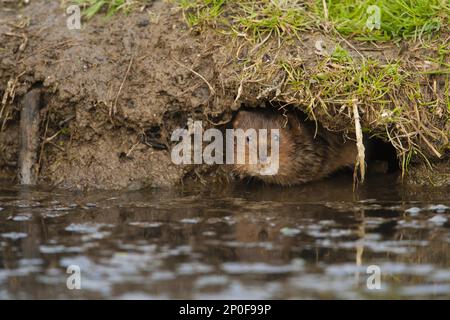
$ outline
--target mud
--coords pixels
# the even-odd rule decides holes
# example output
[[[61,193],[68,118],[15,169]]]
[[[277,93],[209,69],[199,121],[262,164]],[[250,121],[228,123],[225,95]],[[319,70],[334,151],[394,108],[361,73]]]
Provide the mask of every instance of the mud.
[[[58,1],[32,1],[29,6],[16,8],[18,15],[2,10],[1,17],[7,22],[2,28],[1,80],[0,87],[4,94],[9,80],[18,79],[14,89],[16,98],[3,109],[11,113],[0,138],[2,169],[7,164],[12,164],[17,158],[17,101],[33,85],[41,85],[46,94],[46,117],[43,122],[41,141],[44,145],[40,163],[40,181],[65,187],[114,189],[172,185],[180,182],[186,171],[172,165],[168,151],[152,147],[166,145],[172,128],[185,126],[188,117],[199,118],[206,114],[215,115],[224,109],[224,99],[215,102],[207,84],[190,70],[194,70],[205,78],[213,79],[215,70],[213,61],[203,44],[188,30],[179,13],[171,5],[161,2],[156,2],[148,7],[153,14],[138,12],[115,19],[96,18],[82,25],[82,30],[67,30],[66,17]],[[25,35],[27,40],[23,50],[18,50],[24,38],[12,35]]]
[[[20,98],[33,87],[42,87],[45,102],[41,130],[41,148],[39,156],[39,183],[68,188],[97,189],[134,189],[152,186],[168,186],[178,184],[187,176],[199,176],[191,168],[173,165],[170,158],[170,133],[176,128],[185,126],[188,118],[201,119],[210,125],[228,123],[234,111],[243,106],[258,106],[266,101],[277,98],[277,83],[283,75],[273,74],[273,84],[248,84],[240,92],[236,68],[242,68],[240,57],[251,53],[245,45],[240,52],[232,52],[226,43],[218,40],[219,35],[212,32],[199,34],[188,28],[179,10],[172,5],[161,1],[155,1],[142,10],[109,19],[98,16],[88,22],[84,21],[81,30],[69,30],[66,26],[66,17],[60,1],[32,1],[28,6],[1,1],[0,16],[0,93],[2,97],[0,120],[0,178],[15,179],[18,153],[18,117]],[[305,36],[303,45],[288,44],[281,54],[287,59],[300,55],[305,66],[316,63],[317,57],[314,47],[318,35]],[[346,134],[345,116],[336,115],[334,123],[324,123],[326,128]],[[386,57],[399,50],[394,47],[372,52],[374,56]],[[324,37],[324,48],[333,44]]]

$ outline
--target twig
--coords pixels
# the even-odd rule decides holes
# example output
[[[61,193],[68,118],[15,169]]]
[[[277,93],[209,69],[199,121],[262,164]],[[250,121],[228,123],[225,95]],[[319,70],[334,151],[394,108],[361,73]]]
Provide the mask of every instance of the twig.
[[[49,124],[49,122],[50,118],[48,114],[46,115],[47,117],[46,122],[45,129],[43,137],[43,141],[41,145],[38,162],[37,170],[40,171],[42,159],[44,151],[45,146],[48,141],[47,140],[47,135]]]
[[[235,107],[237,104],[237,102],[240,98],[242,94],[243,88],[244,77],[240,82],[240,83],[237,93],[236,97],[233,103],[233,107]]]
[[[125,82],[127,78],[131,68],[133,60],[133,57],[131,57],[126,73],[124,77],[117,93],[115,99],[114,103],[111,109],[110,110],[110,116],[111,118],[114,114],[115,116],[118,101],[120,94],[123,88]]]
[[[180,62],[179,62],[173,58],[172,59],[173,61],[180,66],[188,70],[194,74],[202,79],[208,86],[212,95],[215,95],[216,93],[214,89],[210,83],[200,74],[192,69],[184,65]]]
[[[270,31],[268,35],[259,43],[251,49],[250,53],[249,53],[250,55],[257,51],[261,46],[265,44],[267,40],[271,37],[272,33],[272,31]]]
[[[355,123],[355,130],[357,142],[357,151],[358,151],[356,167],[359,167],[361,182],[362,184],[364,181],[366,167],[365,169],[365,148],[363,142],[363,136],[360,121],[360,117],[358,109],[358,100],[355,99],[353,102],[353,115]]]
[[[134,144],[126,154],[126,156],[128,159],[131,155],[131,154],[140,143],[141,145],[141,141],[138,141],[138,142]]]
[[[328,21],[329,17],[329,14],[327,5],[326,0],[321,1],[323,2],[324,14],[325,19]]]

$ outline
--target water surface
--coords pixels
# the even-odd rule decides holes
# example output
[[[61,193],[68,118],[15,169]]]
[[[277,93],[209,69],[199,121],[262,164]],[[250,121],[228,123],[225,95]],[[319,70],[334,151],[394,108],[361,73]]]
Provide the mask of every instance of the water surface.
[[[289,189],[242,185],[147,190],[128,192],[97,192],[83,193],[49,189],[23,188],[1,184],[0,189],[0,299],[47,298],[103,298],[124,299],[133,298],[154,299],[177,298],[197,299],[374,298],[450,298],[450,208],[449,189],[406,189],[392,179],[381,177],[370,181],[354,194],[349,176]],[[81,273],[81,290],[69,290],[66,285],[69,266],[79,266]],[[376,266],[381,272],[381,289],[368,289],[368,266]]]

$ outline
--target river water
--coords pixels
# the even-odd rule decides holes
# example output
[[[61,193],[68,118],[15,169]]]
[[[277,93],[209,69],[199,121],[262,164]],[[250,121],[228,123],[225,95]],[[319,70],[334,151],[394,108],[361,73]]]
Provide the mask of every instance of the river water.
[[[374,298],[450,298],[450,189],[407,189],[390,177],[373,178],[356,192],[352,192],[351,177],[338,178],[294,188],[279,188],[243,185],[192,187],[121,192],[71,192],[60,190],[24,188],[0,184],[0,299],[49,298],[53,299],[68,298],[157,299],[175,298],[198,299],[252,299],[341,298],[345,299]]]

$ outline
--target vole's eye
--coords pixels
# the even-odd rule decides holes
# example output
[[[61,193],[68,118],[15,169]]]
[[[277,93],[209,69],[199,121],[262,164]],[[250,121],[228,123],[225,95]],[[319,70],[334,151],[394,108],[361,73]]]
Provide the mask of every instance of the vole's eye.
[[[252,141],[252,137],[250,136],[248,136],[246,137],[247,143],[250,143]]]

